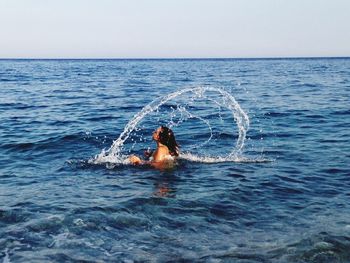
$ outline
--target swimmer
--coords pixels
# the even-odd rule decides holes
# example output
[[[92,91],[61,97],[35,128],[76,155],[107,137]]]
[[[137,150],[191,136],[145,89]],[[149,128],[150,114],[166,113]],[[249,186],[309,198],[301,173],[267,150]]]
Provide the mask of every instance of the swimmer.
[[[132,155],[128,158],[130,162],[135,165],[146,164],[150,164],[153,166],[157,167],[161,164],[168,163],[174,163],[175,158],[179,155],[179,147],[175,139],[173,131],[167,127],[162,126],[153,132],[152,138],[156,142],[157,146],[156,150],[153,153],[149,151],[145,151],[145,156],[149,158],[149,161],[145,161],[134,155]]]

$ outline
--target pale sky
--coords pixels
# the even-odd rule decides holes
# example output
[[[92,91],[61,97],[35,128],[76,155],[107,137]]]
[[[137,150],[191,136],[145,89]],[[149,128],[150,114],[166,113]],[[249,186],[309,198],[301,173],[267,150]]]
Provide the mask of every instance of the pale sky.
[[[0,58],[168,58],[279,57],[339,56],[350,56],[350,0],[0,0]]]

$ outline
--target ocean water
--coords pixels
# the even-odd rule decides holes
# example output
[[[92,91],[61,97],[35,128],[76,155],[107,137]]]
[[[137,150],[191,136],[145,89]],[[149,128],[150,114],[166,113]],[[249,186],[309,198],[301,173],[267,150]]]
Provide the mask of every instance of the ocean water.
[[[350,262],[350,58],[316,58],[310,59],[119,60],[0,60],[0,262],[243,262]],[[158,170],[147,166],[132,166],[124,159],[130,154],[142,155],[144,150],[155,146],[150,133],[160,125],[168,125],[173,129],[182,152],[176,166],[171,169]]]

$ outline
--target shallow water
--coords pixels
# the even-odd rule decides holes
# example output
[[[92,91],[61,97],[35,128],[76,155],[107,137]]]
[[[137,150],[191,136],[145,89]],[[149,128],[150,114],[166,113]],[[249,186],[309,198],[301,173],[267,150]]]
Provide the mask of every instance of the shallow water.
[[[275,262],[350,262],[350,103],[350,59],[334,59],[161,60],[0,60],[0,262],[77,261],[142,261]],[[162,171],[149,168],[118,164],[88,162],[104,149],[108,149],[123,131],[126,124],[153,100],[185,88],[205,87],[221,88],[231,94],[249,117],[250,124],[238,162],[223,162],[205,163],[202,159],[208,155],[217,159],[230,153],[236,145],[238,127],[229,111],[214,106],[206,100],[187,105],[187,109],[201,113],[201,118],[211,122],[212,132],[200,118],[177,119],[170,113],[181,101],[171,101],[159,111],[146,117],[123,147],[125,153],[141,153],[147,147],[155,147],[148,136],[160,124],[169,124],[172,118],[183,121],[172,127],[182,148],[202,157],[199,162],[194,158],[181,159],[174,169]],[[189,98],[183,96],[181,103]]]

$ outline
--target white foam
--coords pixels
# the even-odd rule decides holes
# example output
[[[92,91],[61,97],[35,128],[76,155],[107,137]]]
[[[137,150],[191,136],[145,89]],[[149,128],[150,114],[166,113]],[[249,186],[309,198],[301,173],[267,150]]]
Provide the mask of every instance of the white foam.
[[[61,233],[57,235],[51,235],[53,239],[52,243],[48,246],[50,247],[54,247],[52,246],[58,247],[62,246],[62,245],[71,238],[69,238],[70,234],[67,232],[63,232],[65,233]]]
[[[242,156],[229,156],[225,157],[209,156],[202,156],[196,155],[189,153],[182,153],[179,158],[185,160],[193,162],[208,163],[221,163],[225,162],[246,163],[254,163],[271,162],[271,160],[265,158],[259,157],[261,158],[250,158]]]
[[[4,255],[5,253],[5,257],[3,259],[3,263],[11,263],[8,251],[8,248],[5,248]]]

